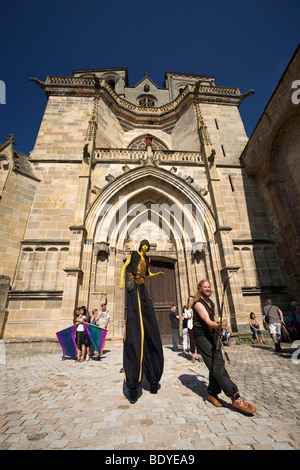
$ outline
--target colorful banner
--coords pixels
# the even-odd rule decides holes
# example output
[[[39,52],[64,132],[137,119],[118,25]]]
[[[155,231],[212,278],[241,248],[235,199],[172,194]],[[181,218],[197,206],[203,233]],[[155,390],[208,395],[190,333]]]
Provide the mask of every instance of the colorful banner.
[[[64,360],[66,356],[77,357],[76,338],[76,326],[74,325],[56,333],[58,339],[62,348],[63,354],[62,360]],[[99,355],[99,360],[104,345],[107,333],[107,330],[91,324],[83,323],[88,339],[90,343],[91,351],[89,352],[97,351]]]
[[[84,327],[88,337],[90,343],[91,349],[97,351],[99,354],[99,359],[103,348],[105,341],[107,333],[107,330],[91,324],[84,323]]]
[[[76,326],[74,325],[61,331],[56,333],[57,337],[59,341],[63,351],[63,355],[62,360],[64,360],[66,355],[75,358],[77,357],[77,352],[75,336],[76,332]]]

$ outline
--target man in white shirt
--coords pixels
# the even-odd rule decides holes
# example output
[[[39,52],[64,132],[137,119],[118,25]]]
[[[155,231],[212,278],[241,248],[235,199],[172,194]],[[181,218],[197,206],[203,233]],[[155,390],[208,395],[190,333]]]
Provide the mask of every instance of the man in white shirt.
[[[98,315],[98,326],[102,328],[107,329],[109,321],[110,321],[110,315],[108,311],[106,309],[106,303],[102,303],[101,305],[101,309]]]

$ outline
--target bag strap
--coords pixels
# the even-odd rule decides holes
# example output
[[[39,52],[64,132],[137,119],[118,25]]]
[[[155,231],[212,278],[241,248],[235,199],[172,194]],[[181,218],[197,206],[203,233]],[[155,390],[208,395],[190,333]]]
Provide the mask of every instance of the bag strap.
[[[271,305],[269,309],[267,314],[264,316],[268,315],[273,305]]]

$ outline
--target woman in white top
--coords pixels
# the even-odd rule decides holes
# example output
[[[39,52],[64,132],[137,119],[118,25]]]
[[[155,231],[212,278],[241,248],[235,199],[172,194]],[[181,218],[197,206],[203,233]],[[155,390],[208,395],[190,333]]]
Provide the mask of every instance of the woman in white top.
[[[190,351],[192,355],[192,361],[194,364],[195,360],[195,345],[193,333],[193,312],[192,308],[194,301],[194,296],[189,296],[187,304],[188,305],[184,307],[183,312],[184,317],[187,318],[187,328],[189,337],[190,347]],[[200,362],[202,359],[199,353],[198,355],[198,361]]]
[[[88,339],[83,323],[89,321],[89,317],[84,306],[80,308],[75,309],[74,314],[74,322],[77,327],[76,330],[77,357],[76,362],[83,362],[85,358],[85,353],[87,352],[86,360],[90,360],[89,353],[89,343]]]

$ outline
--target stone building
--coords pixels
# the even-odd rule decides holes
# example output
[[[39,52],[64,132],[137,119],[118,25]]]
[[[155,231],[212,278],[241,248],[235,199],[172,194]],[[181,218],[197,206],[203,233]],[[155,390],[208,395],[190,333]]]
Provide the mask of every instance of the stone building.
[[[248,176],[256,180],[270,223],[271,230],[275,241],[277,253],[285,269],[291,299],[300,301],[300,47],[299,45],[278,84],[241,156],[241,162],[245,167]]]
[[[233,332],[248,330],[249,313],[254,310],[261,319],[262,306],[270,295],[281,305],[287,301],[287,282],[276,249],[274,236],[256,181],[248,167],[240,158],[248,141],[239,112],[239,104],[253,92],[241,94],[239,89],[217,86],[213,77],[167,72],[161,89],[146,75],[134,86],[129,86],[126,68],[75,71],[71,77],[47,77],[45,82],[33,79],[46,93],[48,100],[34,149],[29,158],[15,151],[12,135],[0,147],[1,273],[1,331],[5,338],[53,338],[56,332],[71,325],[75,306],[85,305],[91,310],[106,299],[111,316],[108,338],[122,338],[126,293],[118,288],[121,268],[130,251],[137,248],[141,239],[147,238],[150,242],[151,271],[163,270],[165,276],[147,280],[164,342],[168,341],[171,330],[168,315],[170,304],[177,303],[180,312],[188,296],[194,293],[199,279],[206,278],[212,282],[214,302],[220,308],[224,280],[229,279],[225,300],[224,313]]]

